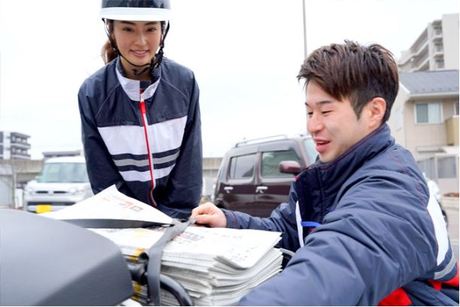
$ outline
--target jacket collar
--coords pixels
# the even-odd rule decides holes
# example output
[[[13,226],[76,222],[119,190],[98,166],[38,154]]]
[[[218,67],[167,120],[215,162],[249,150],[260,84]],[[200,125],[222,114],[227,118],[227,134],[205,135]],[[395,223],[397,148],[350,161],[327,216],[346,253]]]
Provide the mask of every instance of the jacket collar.
[[[144,81],[130,79],[126,77],[122,66],[120,62],[120,56],[116,60],[116,74],[119,81],[124,91],[132,101],[140,101],[141,99],[140,95],[141,89],[142,84],[140,83]],[[144,96],[144,100],[151,98],[154,94],[158,86],[159,82],[159,77],[157,77],[155,82],[146,87],[143,92]],[[159,75],[161,67],[156,69],[155,74]]]
[[[323,163],[319,161],[309,167],[298,176],[295,185],[299,203],[303,211],[302,216],[306,215],[315,220],[321,220],[329,211],[339,190],[346,181],[367,161],[373,158],[379,153],[395,143],[391,135],[390,130],[386,123],[383,125],[365,137],[340,156],[335,160],[327,163]]]
[[[326,175],[325,179],[329,178],[335,181],[341,178],[347,178],[363,165],[363,163],[371,159],[376,155],[389,146],[394,144],[394,140],[391,135],[390,130],[387,124],[384,124],[362,139],[335,160],[327,163],[318,162],[315,166],[319,168],[321,172]]]

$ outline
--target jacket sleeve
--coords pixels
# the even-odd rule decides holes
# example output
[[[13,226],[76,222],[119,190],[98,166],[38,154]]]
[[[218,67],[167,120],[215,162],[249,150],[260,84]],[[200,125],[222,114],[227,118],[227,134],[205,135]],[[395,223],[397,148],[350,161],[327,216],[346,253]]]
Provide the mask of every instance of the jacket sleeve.
[[[128,195],[132,194],[128,189],[117,169],[97,129],[95,118],[91,104],[91,98],[87,91],[87,81],[81,87],[78,94],[78,98],[81,121],[82,136],[82,140],[88,175],[92,189],[95,194],[114,184],[117,186],[118,190]]]
[[[188,218],[192,209],[198,205],[201,197],[202,189],[202,150],[201,123],[199,103],[199,89],[194,77],[193,79],[190,104],[188,112],[187,121],[185,128],[183,140],[181,145],[180,152],[175,165],[169,177],[165,192],[159,200],[161,204],[174,209],[179,215],[178,217]]]
[[[227,220],[227,228],[248,229],[256,229],[270,231],[277,231],[282,233],[281,240],[277,246],[283,248],[293,251],[296,251],[299,247],[299,243],[297,235],[297,227],[296,223],[295,210],[297,200],[297,196],[294,187],[292,183],[289,194],[289,199],[287,203],[282,203],[272,211],[271,216],[267,218],[253,217],[245,213],[228,210],[223,210]]]
[[[392,291],[423,275],[436,265],[435,247],[436,243],[434,236],[433,225],[426,209],[428,198],[427,188],[420,181],[402,173],[389,175],[382,171],[379,176],[364,178],[347,189],[341,197],[335,210],[326,215],[321,226],[317,227],[306,239],[305,246],[298,250],[283,272],[256,288],[239,302],[243,305],[376,305]]]

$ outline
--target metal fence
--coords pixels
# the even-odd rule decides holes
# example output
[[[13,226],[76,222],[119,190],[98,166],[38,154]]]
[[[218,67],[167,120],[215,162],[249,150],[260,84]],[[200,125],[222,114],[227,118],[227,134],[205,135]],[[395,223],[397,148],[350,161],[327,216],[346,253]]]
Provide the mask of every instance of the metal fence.
[[[459,182],[459,157],[458,153],[456,154],[438,153],[432,157],[417,161],[419,168],[425,173],[427,177],[437,182],[442,192],[459,192],[458,184]]]

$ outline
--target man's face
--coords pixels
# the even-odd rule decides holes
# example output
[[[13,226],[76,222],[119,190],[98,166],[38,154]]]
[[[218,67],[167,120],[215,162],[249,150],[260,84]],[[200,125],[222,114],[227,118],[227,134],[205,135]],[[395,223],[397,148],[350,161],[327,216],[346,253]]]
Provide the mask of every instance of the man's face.
[[[310,81],[307,86],[306,92],[307,124],[307,129],[312,136],[319,154],[320,161],[325,162],[330,162],[336,159],[373,130],[369,124],[369,116],[364,107],[359,121],[348,98],[341,101],[337,100],[328,94],[314,81]]]

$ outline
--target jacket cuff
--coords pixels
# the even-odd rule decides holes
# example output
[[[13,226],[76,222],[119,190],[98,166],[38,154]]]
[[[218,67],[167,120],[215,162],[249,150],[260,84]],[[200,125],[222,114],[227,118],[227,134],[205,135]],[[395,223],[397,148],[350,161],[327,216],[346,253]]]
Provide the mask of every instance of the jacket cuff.
[[[239,229],[240,227],[240,223],[239,223],[235,213],[234,212],[230,210],[222,209],[223,212],[226,218],[227,223],[226,228],[230,228]]]

